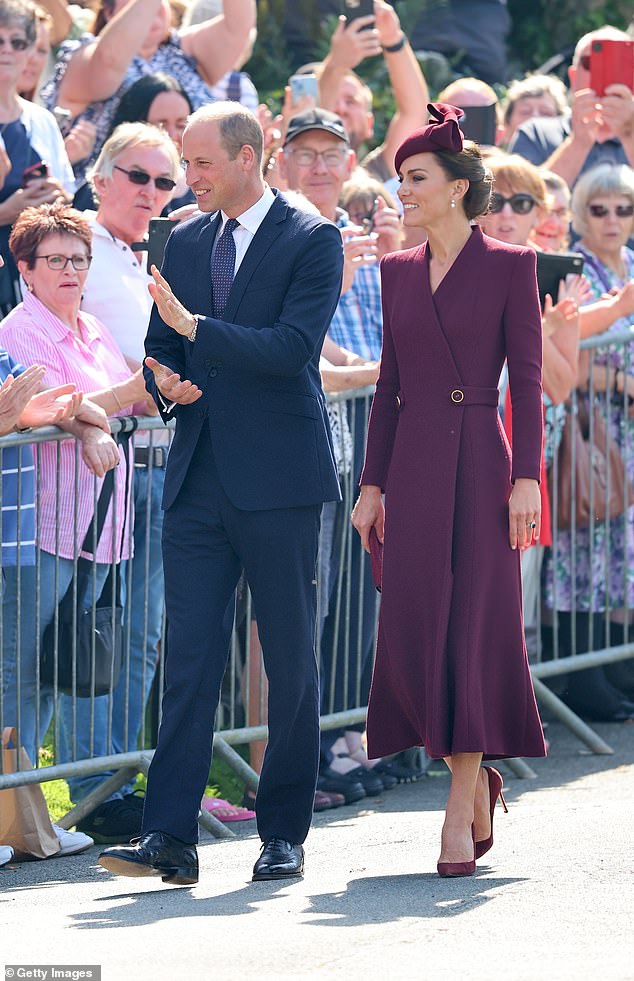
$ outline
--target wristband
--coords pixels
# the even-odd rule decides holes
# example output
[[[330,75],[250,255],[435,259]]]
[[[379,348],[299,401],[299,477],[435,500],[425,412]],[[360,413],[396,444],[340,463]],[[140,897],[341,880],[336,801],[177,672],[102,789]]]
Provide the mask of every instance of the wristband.
[[[407,42],[407,36],[403,33],[399,41],[392,45],[386,46],[382,46],[382,50],[386,53],[396,53],[402,50]]]

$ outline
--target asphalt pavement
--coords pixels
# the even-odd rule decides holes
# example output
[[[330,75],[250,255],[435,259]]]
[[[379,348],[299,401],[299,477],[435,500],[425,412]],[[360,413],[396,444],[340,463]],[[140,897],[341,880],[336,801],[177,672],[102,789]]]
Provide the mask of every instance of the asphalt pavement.
[[[533,763],[537,780],[520,780],[504,770],[509,815],[496,811],[494,845],[471,878],[442,880],[435,874],[441,821],[449,780],[439,768],[415,784],[400,786],[385,795],[317,815],[306,846],[306,876],[292,882],[250,882],[251,869],[260,849],[253,822],[230,825],[240,836],[233,842],[204,838],[200,847],[201,879],[196,887],[168,887],[158,879],[116,878],[97,865],[98,847],[76,856],[0,868],[0,966],[74,965],[77,979],[82,965],[100,965],[102,981],[149,981],[207,979],[214,981],[309,978],[397,981],[402,979],[532,981],[536,979],[634,979],[634,726],[603,725],[595,727],[615,750],[611,756],[593,756],[560,725],[548,726],[551,755]],[[30,973],[41,981],[51,979],[51,973]],[[30,976],[18,968],[10,980]]]

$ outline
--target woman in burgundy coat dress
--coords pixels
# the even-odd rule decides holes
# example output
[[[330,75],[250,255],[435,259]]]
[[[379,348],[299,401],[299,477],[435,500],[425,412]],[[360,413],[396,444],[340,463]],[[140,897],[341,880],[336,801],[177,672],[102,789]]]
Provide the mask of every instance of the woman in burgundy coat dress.
[[[452,774],[438,865],[439,875],[467,875],[475,872],[475,859],[491,848],[493,810],[503,784],[497,769],[480,767],[482,759],[544,755],[545,748],[524,646],[521,609],[520,548],[540,533],[541,323],[533,250],[506,245],[487,237],[471,222],[487,211],[492,181],[475,144],[464,141],[457,121],[460,110],[439,104],[428,107],[435,119],[404,141],[395,156],[406,227],[424,227],[429,240],[423,246],[386,256],[382,262],[384,336],[380,375],[370,417],[366,461],[353,520],[367,549],[371,531],[384,543],[381,610],[376,661],[367,722],[369,753],[374,758],[422,743],[431,757],[444,758]],[[513,459],[499,418],[497,383],[506,358],[515,413]]]

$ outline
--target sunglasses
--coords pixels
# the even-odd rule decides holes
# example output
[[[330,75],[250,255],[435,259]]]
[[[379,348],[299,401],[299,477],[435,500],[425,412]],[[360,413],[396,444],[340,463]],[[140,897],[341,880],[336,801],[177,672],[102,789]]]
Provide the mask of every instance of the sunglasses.
[[[25,50],[30,46],[30,42],[24,38],[14,37],[7,39],[0,36],[0,48],[4,48],[6,44],[11,47],[13,51],[20,52]]]
[[[619,218],[628,218],[634,216],[634,204],[621,205],[623,204],[616,205],[613,211],[605,205],[599,204],[588,204],[588,210],[592,217],[599,218],[604,218],[611,214]]]
[[[590,54],[584,54],[579,57],[578,63],[581,68],[586,71],[590,70]]]
[[[152,179],[157,189],[163,191],[172,191],[176,185],[175,181],[166,177],[159,177],[153,178],[147,173],[143,171],[134,169],[127,170],[115,164],[113,169],[118,170],[127,175],[129,182],[142,186],[147,185]]]
[[[514,213],[521,215],[526,215],[532,210],[536,203],[535,199],[530,194],[524,193],[516,193],[507,198],[496,192],[491,193],[489,212],[496,214],[500,213],[506,204],[509,204]]]

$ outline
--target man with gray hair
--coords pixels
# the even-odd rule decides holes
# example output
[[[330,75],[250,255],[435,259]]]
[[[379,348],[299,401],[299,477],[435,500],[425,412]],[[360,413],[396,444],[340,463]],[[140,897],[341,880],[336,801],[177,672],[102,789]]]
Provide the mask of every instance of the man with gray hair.
[[[631,40],[626,33],[611,26],[606,25],[585,35],[578,41],[568,73],[571,87],[572,102],[571,113],[550,118],[535,118],[519,127],[510,143],[509,152],[519,154],[535,164],[560,175],[572,187],[581,174],[602,163],[625,164],[634,167],[634,96],[631,88],[621,84],[608,85],[605,95],[600,97],[590,87],[590,56],[593,40]]]
[[[293,207],[262,180],[263,131],[254,116],[236,103],[217,103],[194,112],[182,137],[188,183],[203,214],[179,225],[168,240],[161,274],[154,268],[153,307],[146,343],[145,376],[162,418],[177,420],[165,478],[163,544],[168,640],[162,719],[157,748],[149,771],[142,836],[135,845],[107,848],[99,863],[119,875],[158,875],[174,885],[198,881],[197,816],[211,761],[213,723],[228,655],[227,610],[243,567],[254,599],[269,688],[269,735],[255,806],[262,850],[253,870],[253,880],[284,878],[303,874],[303,843],[311,823],[319,753],[319,687],[314,645],[316,610],[316,565],[321,505],[340,496],[319,370],[320,350],[340,293],[343,262],[341,236],[332,222]]]
[[[145,253],[133,250],[132,245],[145,239],[151,219],[159,216],[171,196],[180,171],[179,154],[167,133],[144,123],[125,123],[118,127],[104,144],[89,177],[98,203],[98,210],[85,212],[93,232],[91,268],[84,287],[81,308],[97,317],[110,331],[132,370],[138,370],[144,357],[144,343],[152,302],[147,287],[152,278],[146,271]],[[113,696],[112,715],[112,743],[114,752],[134,752],[142,728],[146,703],[155,672],[162,629],[164,599],[160,540],[162,525],[161,501],[169,441],[166,432],[145,430],[134,434],[134,554],[126,566],[126,612],[129,616],[129,658]],[[78,823],[99,843],[126,842],[140,834],[144,799],[134,794],[132,785],[125,786]],[[73,796],[84,796],[106,778],[102,775],[70,779]],[[107,726],[108,698],[95,699],[95,715]],[[148,399],[148,414],[154,414],[154,402]]]

